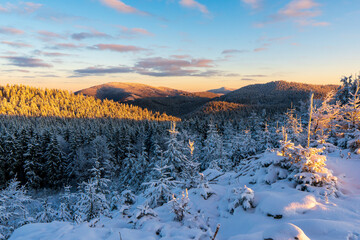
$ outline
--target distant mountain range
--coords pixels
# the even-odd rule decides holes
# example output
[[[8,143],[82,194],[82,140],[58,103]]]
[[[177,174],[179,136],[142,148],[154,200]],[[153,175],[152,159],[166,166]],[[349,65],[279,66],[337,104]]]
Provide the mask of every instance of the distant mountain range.
[[[263,84],[259,84],[249,85],[236,90],[224,87],[203,92],[197,92],[193,93],[180,90],[163,87],[153,87],[148,85],[132,83],[109,83],[96,86],[81,90],[75,93],[93,96],[100,99],[107,99],[120,102],[124,102],[156,112],[164,113],[178,117],[182,117],[192,113],[200,112],[208,114],[226,111],[241,111],[241,109],[252,107],[259,108],[268,108],[274,110],[285,110],[291,106],[291,104],[296,104],[300,101],[308,99],[310,92],[314,92],[315,98],[322,98],[329,92],[337,89],[338,85],[318,85],[280,81],[276,81]]]
[[[270,83],[249,85],[236,90],[229,93],[220,97],[219,100],[229,102],[251,105],[266,105],[287,106],[292,103],[296,104],[300,101],[309,98],[310,92],[314,92],[314,98],[317,99],[324,97],[329,91],[334,91],[340,86],[336,85],[319,85],[280,81],[268,82]]]
[[[114,82],[91,87],[75,92],[75,94],[81,94],[89,96],[93,96],[100,99],[107,99],[127,103],[157,112],[165,113],[176,116],[182,116],[195,110],[211,100],[222,95],[211,92],[189,92],[163,87],[155,87],[143,84],[131,83],[114,83]]]
[[[221,95],[227,94],[235,90],[236,90],[236,89],[224,87],[220,87],[222,88],[208,90],[207,92],[210,92],[218,94],[223,94]]]

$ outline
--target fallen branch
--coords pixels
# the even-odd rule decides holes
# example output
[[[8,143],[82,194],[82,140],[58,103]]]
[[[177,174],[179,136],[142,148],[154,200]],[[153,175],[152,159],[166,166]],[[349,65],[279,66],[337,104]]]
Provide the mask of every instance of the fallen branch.
[[[218,224],[215,232],[213,238],[212,236],[212,240],[215,240],[216,237],[220,228],[220,224]]]

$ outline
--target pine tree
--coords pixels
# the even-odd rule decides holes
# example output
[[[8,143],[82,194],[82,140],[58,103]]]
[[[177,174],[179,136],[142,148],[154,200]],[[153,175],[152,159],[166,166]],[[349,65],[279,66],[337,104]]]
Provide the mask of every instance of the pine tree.
[[[142,184],[146,186],[145,195],[146,199],[147,197],[147,202],[152,209],[156,207],[161,206],[171,200],[173,195],[172,190],[179,183],[173,179],[170,175],[170,168],[167,166],[157,166],[152,170],[156,173],[153,174],[153,179],[149,182]]]
[[[177,180],[183,179],[187,179],[190,177],[191,173],[191,168],[194,167],[192,162],[188,160],[183,152],[184,148],[180,143],[177,138],[177,137],[179,133],[176,129],[176,124],[173,122],[170,130],[169,131],[170,136],[166,143],[167,147],[166,151],[164,153],[164,165],[168,166],[170,168],[172,177]]]
[[[219,165],[219,161],[223,158],[223,145],[222,140],[215,126],[211,120],[208,127],[207,136],[204,142],[204,146],[202,150],[202,163],[200,169],[204,170],[209,167],[209,166],[211,162],[213,166]]]
[[[64,180],[64,174],[66,166],[65,165],[65,159],[62,150],[61,150],[56,136],[52,136],[51,140],[47,147],[45,152],[44,157],[46,160],[46,165],[47,177],[46,179],[50,187],[60,187]]]
[[[35,138],[29,141],[28,151],[24,154],[25,159],[24,168],[24,169],[26,177],[26,181],[29,186],[33,188],[39,188],[42,180],[40,177],[40,173],[42,170],[43,165],[42,167],[40,160],[41,160],[41,149],[39,144],[40,142],[39,138]]]
[[[36,219],[38,222],[43,223],[49,223],[55,220],[56,216],[56,212],[54,210],[51,206],[51,205],[48,201],[48,199],[45,199],[42,204],[42,210],[41,212],[37,214]]]
[[[32,221],[32,219],[29,215],[28,209],[27,209],[26,205],[32,201],[29,195],[28,196],[24,186],[20,187],[20,183],[16,179],[12,179],[8,184],[6,188],[0,192],[0,235],[2,235],[6,238],[10,236],[13,230],[19,227]]]
[[[78,195],[75,215],[76,214],[84,220],[89,222],[90,220],[101,217],[99,215],[104,215],[108,216],[110,207],[105,195],[98,188],[98,182],[93,178],[87,182],[83,182],[81,185],[81,191]]]
[[[70,191],[70,186],[65,186],[64,189],[64,193],[61,195],[60,200],[60,205],[59,209],[57,213],[57,219],[60,221],[73,221],[74,219],[74,202],[73,200],[74,196]]]

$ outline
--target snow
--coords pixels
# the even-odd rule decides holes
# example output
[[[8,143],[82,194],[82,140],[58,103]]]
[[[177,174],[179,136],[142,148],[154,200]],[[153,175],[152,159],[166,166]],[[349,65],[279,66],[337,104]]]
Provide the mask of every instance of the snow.
[[[353,154],[350,159],[346,159],[347,152],[338,150],[327,154],[327,168],[332,171],[334,176],[338,178],[338,187],[341,193],[339,197],[319,195],[315,192],[305,192],[297,190],[288,180],[281,179],[270,185],[260,180],[254,184],[250,184],[254,177],[252,172],[242,176],[234,172],[228,172],[224,174],[215,170],[208,170],[203,173],[207,180],[219,176],[213,181],[209,181],[208,185],[214,193],[206,201],[197,187],[188,190],[189,206],[182,222],[174,220],[176,215],[172,212],[172,201],[154,209],[155,214],[150,214],[138,220],[135,216],[139,209],[147,200],[142,196],[136,197],[136,203],[128,209],[133,215],[129,217],[124,215],[117,210],[113,210],[113,218],[102,217],[95,227],[90,227],[88,223],[77,224],[62,222],[28,224],[16,230],[9,240],[40,240],[45,239],[68,240],[76,239],[93,240],[104,239],[108,240],[155,239],[211,239],[218,224],[222,225],[216,239],[221,240],[229,239],[234,240],[258,240],[269,239],[278,240],[297,239],[301,240],[312,239],[320,240],[357,239],[360,233],[360,174],[358,174],[360,167],[360,156]],[[234,197],[234,189],[244,189],[244,185],[254,192],[253,207],[245,210],[241,206],[234,209],[233,213],[229,213],[229,205]],[[266,161],[266,154],[258,159],[258,163]],[[177,198],[181,198],[183,189],[178,189]]]

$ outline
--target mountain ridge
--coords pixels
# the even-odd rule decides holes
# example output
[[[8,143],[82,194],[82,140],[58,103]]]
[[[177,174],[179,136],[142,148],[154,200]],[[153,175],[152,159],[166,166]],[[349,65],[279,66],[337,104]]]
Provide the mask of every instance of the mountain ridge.
[[[244,105],[248,105],[246,109],[250,109],[254,107],[257,109],[261,108],[270,109],[273,111],[282,111],[287,109],[293,104],[297,104],[301,101],[306,101],[310,92],[314,92],[315,99],[323,98],[329,92],[337,89],[339,85],[321,85],[281,81],[267,82],[269,83],[248,85],[233,91],[229,88],[224,87],[203,92],[192,92],[163,87],[154,87],[144,84],[114,82],[95,86],[85,89],[77,91],[76,94],[92,95],[97,98],[104,99],[108,99],[120,102],[127,103],[156,112],[164,113],[179,117],[185,116],[200,109],[205,106],[206,113],[209,113],[209,109],[216,109],[221,112],[225,111],[228,105],[230,111],[240,111],[245,108]],[[226,94],[213,93],[215,91],[231,91]],[[211,105],[204,106],[212,101],[221,102]],[[236,106],[224,102],[241,104],[241,108]]]

